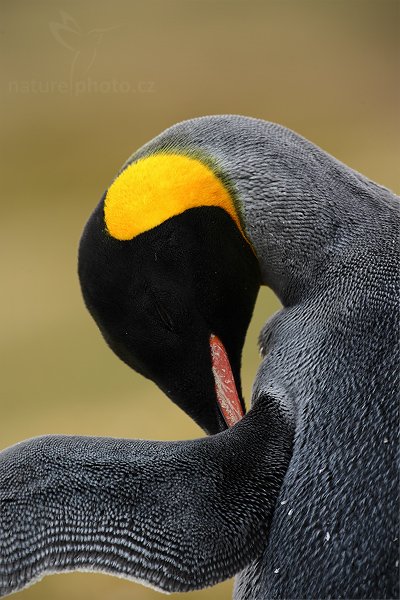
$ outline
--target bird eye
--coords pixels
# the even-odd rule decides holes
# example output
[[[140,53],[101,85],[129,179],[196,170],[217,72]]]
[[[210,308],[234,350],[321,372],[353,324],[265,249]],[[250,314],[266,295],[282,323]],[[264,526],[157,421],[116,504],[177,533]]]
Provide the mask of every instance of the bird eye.
[[[163,324],[167,330],[176,333],[176,329],[174,326],[173,320],[166,309],[154,295],[154,305],[158,316],[160,320]]]
[[[143,298],[142,306],[145,310],[149,318],[155,322],[155,326],[159,325],[165,329],[175,334],[179,334],[185,326],[186,318],[186,311],[181,299],[177,293],[171,289],[165,289],[158,281],[158,285],[150,282],[146,282]]]

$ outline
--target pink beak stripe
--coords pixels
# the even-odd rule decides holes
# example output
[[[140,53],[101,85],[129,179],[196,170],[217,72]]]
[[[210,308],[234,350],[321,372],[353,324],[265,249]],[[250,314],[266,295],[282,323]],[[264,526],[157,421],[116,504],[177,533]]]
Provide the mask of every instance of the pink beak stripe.
[[[225,421],[229,428],[235,425],[244,415],[242,407],[239,399],[230,364],[226,351],[220,339],[215,335],[211,333],[210,340],[210,344],[212,364],[212,369],[215,381],[215,385],[217,400]]]

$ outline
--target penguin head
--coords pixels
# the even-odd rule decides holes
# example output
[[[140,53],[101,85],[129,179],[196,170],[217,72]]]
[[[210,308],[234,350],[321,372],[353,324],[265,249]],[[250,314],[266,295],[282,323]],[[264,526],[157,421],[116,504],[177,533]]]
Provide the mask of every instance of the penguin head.
[[[139,159],[123,169],[106,192],[87,223],[81,239],[79,251],[79,277],[85,303],[111,349],[129,366],[154,382],[208,433],[216,433],[235,423],[244,413],[240,376],[241,352],[260,283],[258,262],[244,234],[232,196],[227,186],[211,167],[199,159],[173,153],[160,153]]]

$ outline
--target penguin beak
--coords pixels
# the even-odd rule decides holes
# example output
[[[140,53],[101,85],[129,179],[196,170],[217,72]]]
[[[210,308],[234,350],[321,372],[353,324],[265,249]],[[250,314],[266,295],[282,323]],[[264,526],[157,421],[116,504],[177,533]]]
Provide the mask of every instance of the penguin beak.
[[[220,410],[227,426],[231,427],[241,420],[244,415],[244,411],[236,387],[234,378],[228,356],[224,346],[218,336],[211,334],[209,341],[210,345],[212,364],[212,370],[214,378],[217,401]]]

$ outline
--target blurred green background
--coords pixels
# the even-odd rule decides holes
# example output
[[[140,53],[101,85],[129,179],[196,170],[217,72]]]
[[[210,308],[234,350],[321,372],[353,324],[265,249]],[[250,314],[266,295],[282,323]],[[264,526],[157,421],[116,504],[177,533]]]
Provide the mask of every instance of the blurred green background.
[[[133,151],[169,125],[194,116],[217,113],[240,113],[279,122],[299,132],[351,166],[399,192],[398,147],[398,2],[384,1],[195,1],[191,0],[101,1],[0,0],[2,217],[1,222],[1,350],[0,448],[38,434],[57,433],[171,439],[198,437],[202,432],[151,383],[134,374],[109,351],[84,308],[76,274],[76,249],[84,222],[120,166]],[[95,574],[70,574],[49,577],[34,587],[14,596],[15,600],[148,600],[160,597],[156,592],[123,580]],[[271,292],[262,289],[244,351],[243,386],[248,401],[258,363],[257,334],[266,318],[280,306]],[[181,597],[225,599],[231,596],[232,581],[217,587]]]

